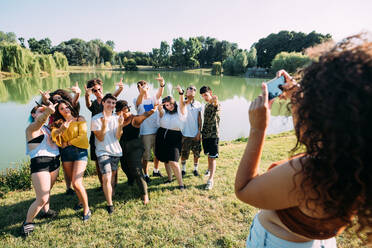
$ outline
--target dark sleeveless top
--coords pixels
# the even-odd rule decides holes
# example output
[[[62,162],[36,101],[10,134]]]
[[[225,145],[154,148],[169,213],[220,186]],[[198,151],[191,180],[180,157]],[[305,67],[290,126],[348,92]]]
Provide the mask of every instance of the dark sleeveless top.
[[[129,123],[129,124],[123,127],[123,133],[120,139],[120,142],[127,142],[131,140],[137,139],[139,136],[140,128],[137,128],[132,125],[132,122]]]
[[[311,239],[328,239],[333,237],[341,233],[348,226],[348,222],[339,217],[317,218],[311,217],[305,214],[297,207],[286,208],[288,209],[274,210],[283,224],[290,230],[295,233]],[[268,170],[272,169],[276,166],[284,163],[288,161],[288,159],[273,163]],[[305,155],[303,153],[292,158],[291,159]]]

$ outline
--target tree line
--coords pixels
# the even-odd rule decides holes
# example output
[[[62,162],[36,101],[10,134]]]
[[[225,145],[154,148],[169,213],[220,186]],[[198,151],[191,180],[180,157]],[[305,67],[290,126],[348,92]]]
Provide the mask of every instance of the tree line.
[[[38,40],[31,38],[27,40],[28,46],[31,51],[41,54],[52,54],[59,52],[65,55],[68,61],[69,65],[117,65],[125,68],[129,70],[136,70],[137,65],[147,65],[156,68],[162,67],[183,69],[187,68],[210,67],[214,66],[216,74],[222,70],[226,74],[234,75],[244,73],[248,68],[255,67],[265,68],[269,70],[272,66],[275,59],[280,61],[273,64],[288,64],[288,61],[295,61],[296,65],[309,63],[310,59],[302,57],[306,48],[311,47],[329,40],[332,38],[330,34],[321,34],[314,31],[308,34],[302,32],[286,31],[281,31],[275,34],[273,33],[265,37],[260,39],[252,45],[250,49],[240,49],[237,44],[224,40],[220,41],[216,38],[200,36],[196,37],[191,37],[187,39],[180,37],[173,39],[172,44],[162,40],[159,48],[153,48],[151,52],[129,51],[114,52],[115,44],[111,39],[105,42],[99,39],[87,41],[75,38],[62,42],[56,46],[52,46],[52,41],[48,38]],[[9,42],[19,42],[21,46],[26,47],[25,43],[25,39],[21,37],[17,39],[14,33],[8,33],[0,32],[0,42],[3,40]],[[299,57],[300,63],[295,59]],[[281,62],[284,58],[286,62]]]

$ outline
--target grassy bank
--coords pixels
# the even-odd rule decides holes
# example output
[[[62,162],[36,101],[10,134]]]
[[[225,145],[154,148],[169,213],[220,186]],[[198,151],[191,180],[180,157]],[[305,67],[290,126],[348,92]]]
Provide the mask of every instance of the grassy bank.
[[[75,196],[64,196],[65,187],[63,182],[58,182],[53,189],[50,202],[52,208],[59,211],[59,216],[52,220],[36,219],[37,226],[33,235],[25,240],[20,236],[19,230],[28,208],[34,199],[34,192],[30,190],[7,193],[4,199],[0,199],[0,247],[150,247],[245,247],[245,240],[249,232],[249,226],[258,209],[243,203],[236,199],[233,188],[235,173],[246,143],[241,141],[223,142],[220,147],[220,157],[217,162],[217,168],[215,186],[212,191],[204,191],[204,185],[206,180],[203,176],[195,177],[191,174],[192,167],[191,158],[188,162],[188,173],[184,180],[187,188],[183,193],[176,189],[177,183],[163,184],[165,179],[153,178],[149,186],[150,197],[151,203],[144,207],[139,198],[137,188],[128,186],[123,172],[119,171],[119,183],[114,198],[115,212],[109,217],[105,209],[106,203],[102,192],[97,192],[98,181],[95,176],[85,177],[84,182],[88,192],[89,201],[93,214],[91,220],[84,225],[80,219],[81,213],[76,213],[72,208],[77,201]],[[295,138],[292,133],[285,133],[278,135],[272,135],[267,138],[262,158],[261,169],[264,172],[270,163],[288,157],[287,151],[295,144]],[[355,235],[348,231],[338,238],[339,247],[361,247]],[[202,156],[200,163],[200,172],[204,172],[207,167],[206,157]],[[162,166],[162,174],[166,173]]]

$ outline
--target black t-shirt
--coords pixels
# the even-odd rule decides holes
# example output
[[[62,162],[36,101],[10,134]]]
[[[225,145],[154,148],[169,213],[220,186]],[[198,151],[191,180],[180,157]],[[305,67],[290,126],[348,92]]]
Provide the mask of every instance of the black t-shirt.
[[[99,113],[103,112],[103,105],[101,100],[101,104],[100,102],[99,104],[97,99],[93,101],[91,105],[88,109],[91,111],[92,115],[92,117]]]

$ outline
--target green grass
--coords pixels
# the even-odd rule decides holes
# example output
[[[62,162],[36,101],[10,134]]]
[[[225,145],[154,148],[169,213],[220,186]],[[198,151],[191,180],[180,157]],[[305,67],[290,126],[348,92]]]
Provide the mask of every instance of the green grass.
[[[84,224],[81,220],[81,212],[76,213],[72,208],[77,201],[76,196],[64,196],[65,187],[63,182],[58,182],[52,190],[51,203],[51,208],[59,211],[59,216],[52,220],[36,219],[37,227],[30,237],[24,240],[20,235],[20,227],[25,217],[28,208],[34,199],[34,194],[33,190],[6,193],[4,199],[0,199],[0,247],[245,247],[245,240],[248,235],[250,223],[258,210],[237,200],[234,193],[234,180],[236,170],[245,146],[245,141],[221,142],[214,189],[210,191],[204,190],[206,180],[203,176],[195,177],[191,173],[193,165],[191,159],[188,162],[188,172],[184,180],[187,188],[183,193],[176,189],[177,183],[163,184],[164,179],[154,178],[149,185],[150,199],[150,205],[144,206],[141,202],[137,188],[128,186],[123,172],[119,171],[119,182],[114,198],[115,212],[109,217],[105,209],[106,203],[102,192],[95,191],[99,184],[96,176],[89,176],[83,179],[87,190],[91,209],[93,213],[91,220]],[[262,158],[261,171],[265,171],[271,162],[286,158],[295,141],[294,133],[285,133],[278,135],[269,136],[266,141]],[[338,247],[362,247],[354,234],[349,231],[338,237]],[[200,172],[204,172],[207,167],[206,157],[202,156],[200,163]],[[165,174],[163,166],[161,173]]]

